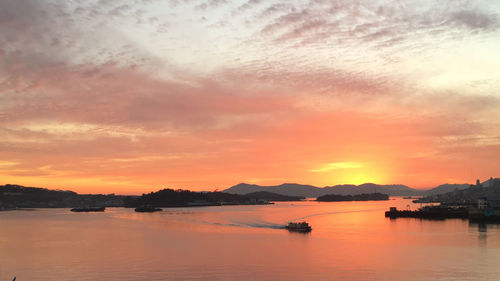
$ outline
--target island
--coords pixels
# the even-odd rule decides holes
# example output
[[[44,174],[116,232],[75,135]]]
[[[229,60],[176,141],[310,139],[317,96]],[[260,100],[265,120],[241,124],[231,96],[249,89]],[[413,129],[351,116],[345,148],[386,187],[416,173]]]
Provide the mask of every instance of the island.
[[[389,196],[387,194],[377,193],[371,193],[367,194],[347,195],[329,194],[317,197],[315,201],[326,202],[330,202],[351,201],[378,201],[389,200]]]
[[[0,211],[5,211],[32,208],[72,208],[72,212],[89,212],[104,211],[106,207],[124,207],[137,208],[137,212],[146,212],[159,211],[159,207],[192,207],[211,206],[234,205],[263,205],[274,204],[273,201],[299,201],[304,199],[304,197],[283,195],[270,192],[255,192],[243,195],[226,193],[217,191],[193,191],[178,189],[164,189],[139,196],[131,195],[99,194],[79,194],[73,191],[61,190],[51,190],[44,188],[32,187],[28,187],[17,185],[8,184],[6,185],[0,185]]]
[[[300,201],[305,199],[306,198],[302,196],[298,196],[284,195],[276,193],[264,191],[259,191],[255,192],[252,192],[244,195],[247,197],[252,198],[254,198],[259,200],[276,201],[274,202],[281,201]]]
[[[160,207],[192,207],[211,206],[234,205],[262,205],[273,204],[272,201],[298,201],[305,198],[298,196],[288,196],[267,192],[255,192],[244,195],[232,194],[218,191],[208,192],[200,192],[178,189],[163,189],[156,192],[148,193],[136,198],[129,198],[125,200],[125,207],[138,207],[143,206]]]
[[[162,209],[161,208],[157,208],[149,206],[143,206],[135,208],[135,212],[145,212],[149,213],[162,211]]]
[[[50,190],[45,188],[33,187],[27,187],[19,185],[8,184],[4,185],[0,185],[0,211],[5,210],[13,210],[27,208],[74,208],[78,211],[87,208],[96,208],[100,209],[104,207],[122,207],[126,198],[136,198],[139,196],[130,196],[110,194],[79,194],[73,191],[61,190]]]
[[[103,212],[105,211],[105,207],[81,207],[79,208],[73,208],[69,211],[76,212]]]

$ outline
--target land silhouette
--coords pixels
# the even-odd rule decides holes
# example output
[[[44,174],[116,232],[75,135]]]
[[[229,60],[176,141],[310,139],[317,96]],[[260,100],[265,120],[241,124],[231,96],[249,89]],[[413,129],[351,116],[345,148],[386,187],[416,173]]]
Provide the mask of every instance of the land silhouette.
[[[491,178],[481,183],[478,179],[475,185],[471,185],[467,188],[439,194],[432,194],[422,198],[412,201],[416,203],[440,203],[439,205],[425,206],[416,210],[399,210],[395,207],[391,207],[384,215],[392,219],[403,217],[408,217],[426,219],[439,219],[456,218],[469,219],[470,222],[487,223],[496,223],[500,222],[500,179]]]
[[[318,198],[318,201],[385,200],[385,196],[425,196],[423,200],[430,202],[438,202],[451,198],[461,198],[468,197],[475,198],[486,195],[492,196],[491,189],[481,193],[466,191],[471,188],[471,184],[446,184],[427,190],[414,189],[404,185],[381,185],[370,183],[359,185],[341,185],[322,187],[289,183],[273,186],[263,186],[241,183],[222,191],[200,192],[178,189],[162,189],[158,191],[144,194],[140,196],[130,195],[102,194],[79,194],[73,191],[49,189],[8,184],[0,186],[0,210],[7,210],[19,208],[66,208],[99,207],[139,207],[143,206],[162,207],[180,207],[255,204],[268,204],[275,201],[298,201],[306,198]],[[497,181],[492,181],[493,185],[497,185]]]
[[[489,200],[500,201],[500,178],[490,178],[490,179],[481,183],[476,183],[476,185],[468,185],[468,187],[464,189],[458,189],[448,192],[439,193],[431,194],[420,199],[415,200],[416,203],[428,203],[435,202],[433,203],[456,204],[474,204],[480,199],[484,198]]]
[[[72,191],[58,190],[52,190],[41,188],[7,184],[0,187],[0,210],[8,210],[22,208],[80,208],[103,207],[139,207],[143,206],[164,207],[180,207],[203,206],[228,205],[267,204],[271,201],[296,201],[303,200],[305,197],[295,196],[288,196],[266,192],[258,192],[251,194],[243,195],[233,194],[222,192],[197,192],[179,189],[163,189],[156,192],[147,193],[141,196],[106,194],[78,194]]]
[[[291,196],[302,196],[310,198],[317,197],[329,194],[346,195],[350,195],[374,193],[382,193],[391,196],[422,196],[445,193],[450,191],[468,188],[471,184],[445,184],[426,190],[421,190],[412,188],[405,185],[382,185],[371,183],[367,183],[359,185],[339,185],[322,187],[318,187],[310,185],[305,185],[294,183],[285,183],[280,185],[268,186],[262,186],[253,184],[241,183],[222,191],[225,192],[235,194],[247,194],[253,192],[263,191],[268,192]]]
[[[389,200],[389,196],[387,194],[377,193],[371,193],[367,194],[347,195],[345,195],[329,194],[317,197],[316,201],[325,202],[349,201],[376,201]]]

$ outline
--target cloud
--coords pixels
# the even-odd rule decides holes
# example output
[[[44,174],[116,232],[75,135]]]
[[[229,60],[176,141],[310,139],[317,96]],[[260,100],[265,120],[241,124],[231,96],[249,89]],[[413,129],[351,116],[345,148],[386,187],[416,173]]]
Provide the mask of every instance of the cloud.
[[[499,26],[497,18],[495,15],[491,15],[474,10],[465,10],[463,11],[455,12],[451,14],[450,18],[450,22],[460,27],[465,27],[474,30],[495,31]]]
[[[366,166],[366,164],[365,163],[355,162],[336,162],[332,163],[328,163],[317,169],[312,169],[309,171],[314,172],[321,173],[339,169],[353,169],[362,168]]]
[[[124,16],[126,12],[131,10],[131,8],[129,5],[125,4],[118,6],[114,8],[108,12],[108,15],[113,16]]]
[[[0,161],[0,168],[6,168],[18,165],[19,163],[11,161]]]
[[[499,84],[493,74],[497,66],[498,14],[495,3],[476,1],[333,1],[244,1],[240,3],[218,0],[137,1],[133,6],[124,1],[8,1],[0,1],[0,133],[1,167],[18,176],[96,177],[103,181],[122,182],[155,178],[185,184],[193,173],[200,174],[199,182],[217,182],[216,177],[277,179],[341,169],[345,170],[361,168],[376,161],[363,159],[383,150],[395,163],[409,155],[429,155],[441,159],[464,156],[464,146],[492,147],[496,156],[499,126],[495,120],[500,102],[498,95]],[[366,162],[330,162],[332,159],[353,159]],[[349,156],[358,150],[363,157]],[[327,163],[314,169],[316,163]]]
[[[203,11],[207,11],[208,8],[213,9],[218,8],[227,4],[227,0],[209,0],[205,2],[197,5],[193,8],[196,10]]]
[[[243,4],[238,7],[238,11],[240,12],[244,12],[246,10],[251,9],[260,4],[264,1],[262,0],[248,0]]]
[[[294,5],[289,3],[273,3],[264,10],[261,13],[258,17],[260,18],[264,17],[265,18],[272,16],[276,14],[287,13],[295,12],[297,10],[296,9]]]
[[[258,20],[264,20],[264,24],[261,30],[262,35],[268,37],[274,42],[280,44],[286,44],[298,39],[302,44],[329,43],[342,42],[342,45],[350,45],[372,43],[377,47],[384,48],[413,43],[424,34],[444,40],[447,36],[464,37],[468,33],[488,33],[496,31],[498,27],[497,15],[480,10],[469,2],[434,2],[418,3],[411,1],[377,1],[360,3],[356,1],[312,1],[307,5],[295,4],[292,9],[288,6],[277,4],[270,5],[266,12],[260,15]],[[274,18],[268,19],[271,14],[278,14]]]
[[[180,83],[152,78],[146,73],[110,66],[103,66],[95,68],[74,68],[68,69],[64,67],[47,68],[43,73],[33,73],[37,82],[30,88],[23,88],[13,85],[5,89],[6,93],[0,97],[2,114],[0,118],[7,124],[27,123],[33,120],[56,120],[60,122],[101,124],[129,126],[144,128],[178,128],[182,130],[199,127],[220,126],[219,119],[226,116],[249,116],[269,113],[275,111],[285,111],[293,108],[293,102],[282,97],[269,97],[253,95],[245,96],[232,89],[204,79],[193,76],[188,78],[193,85],[187,85]]]

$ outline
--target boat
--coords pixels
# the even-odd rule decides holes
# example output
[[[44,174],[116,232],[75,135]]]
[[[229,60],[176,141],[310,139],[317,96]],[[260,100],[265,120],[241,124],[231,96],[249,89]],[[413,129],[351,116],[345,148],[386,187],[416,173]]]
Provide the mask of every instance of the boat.
[[[287,226],[285,226],[286,229],[290,231],[299,232],[304,232],[302,233],[310,232],[312,229],[310,225],[306,222],[302,221],[304,222],[289,222]]]
[[[76,212],[103,212],[105,211],[105,207],[81,207],[79,208],[73,208],[69,211]]]
[[[157,208],[149,206],[143,206],[135,208],[135,212],[153,212],[162,211],[162,209],[161,208]]]

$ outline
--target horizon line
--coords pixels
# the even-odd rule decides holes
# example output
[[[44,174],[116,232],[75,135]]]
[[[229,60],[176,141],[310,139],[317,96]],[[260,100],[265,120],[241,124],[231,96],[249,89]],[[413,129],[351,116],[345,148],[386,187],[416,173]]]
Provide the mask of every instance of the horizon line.
[[[421,188],[417,188],[413,187],[403,184],[381,184],[369,182],[363,183],[358,185],[346,183],[342,184],[328,185],[320,187],[310,184],[306,184],[287,182],[275,185],[262,185],[250,183],[241,182],[226,188],[219,190],[221,188],[216,188],[200,190],[195,190],[191,188],[160,187],[158,189],[145,192],[141,192],[144,194],[155,192],[165,189],[182,190],[186,190],[196,192],[222,192],[233,187],[243,184],[252,185],[260,187],[276,187],[288,184],[291,184],[305,186],[310,186],[321,189],[330,187],[332,188],[344,186],[348,186],[359,187],[368,184],[372,184],[382,186],[403,186],[407,187],[411,189],[422,191],[430,190],[437,187],[444,185],[463,185],[467,184],[474,185],[470,183],[444,183],[433,187]],[[74,192],[80,195],[95,194],[99,194],[108,195],[113,194],[121,196],[136,196],[132,194],[119,194],[114,192],[110,193],[79,193],[74,191],[70,189],[64,189],[51,187],[37,186],[28,186],[20,184],[5,183],[3,186],[11,185],[16,186],[28,187],[39,188],[43,188],[48,190],[63,191],[67,191]],[[493,179],[495,177],[490,177],[488,180]]]

